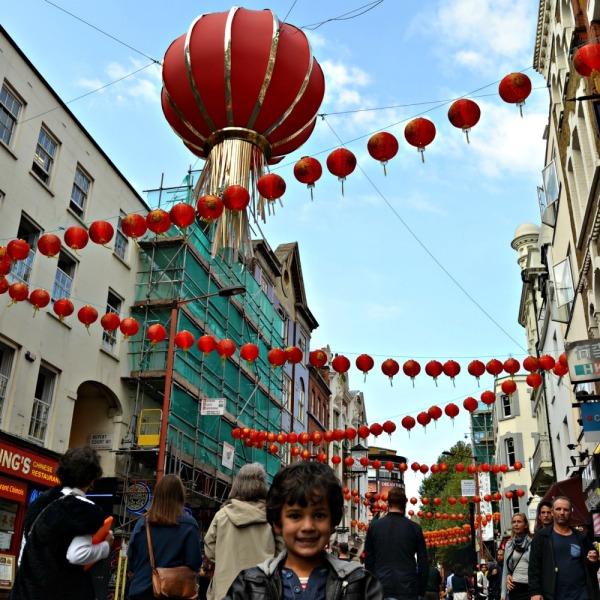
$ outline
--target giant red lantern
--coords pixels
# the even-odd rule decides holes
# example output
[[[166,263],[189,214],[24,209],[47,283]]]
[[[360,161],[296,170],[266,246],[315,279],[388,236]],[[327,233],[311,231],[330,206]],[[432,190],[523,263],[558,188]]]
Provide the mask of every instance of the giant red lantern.
[[[406,141],[411,145],[416,147],[421,154],[422,162],[425,162],[424,155],[425,147],[433,141],[436,135],[436,129],[434,124],[427,119],[421,117],[411,120],[405,127],[404,133]]]
[[[600,72],[600,43],[589,43],[580,47],[577,51],[573,59],[573,65],[577,73],[583,77],[591,78],[595,86],[596,92],[600,92],[600,85],[598,79]]]
[[[294,175],[299,182],[306,184],[310,191],[312,201],[313,198],[313,191],[316,182],[322,175],[322,167],[320,163],[317,159],[306,156],[300,159],[294,166]]]
[[[448,112],[448,117],[452,125],[463,130],[465,133],[468,144],[469,142],[469,130],[478,123],[481,113],[479,106],[473,101],[469,99],[459,99],[452,103]]]
[[[387,132],[379,132],[370,137],[367,144],[367,149],[371,157],[381,162],[384,168],[384,175],[387,175],[386,168],[387,163],[397,154],[399,147],[397,139],[391,134]]]
[[[381,369],[384,375],[388,376],[390,381],[390,385],[393,385],[393,377],[399,372],[400,368],[399,363],[393,359],[389,358],[383,362],[381,366]]]
[[[368,372],[372,369],[374,365],[374,361],[372,357],[366,354],[362,354],[357,357],[355,362],[356,366],[360,371],[364,373],[364,379],[366,382],[366,377]]]
[[[519,107],[520,113],[522,117],[522,107],[524,104],[526,99],[530,94],[532,89],[532,85],[528,76],[523,73],[512,73],[505,76],[501,81],[499,85],[499,95],[505,102],[515,104]]]
[[[253,11],[235,7],[226,12],[205,14],[195,19],[187,32],[172,43],[165,54],[162,73],[163,85],[161,100],[164,115],[176,133],[194,154],[207,159],[199,184],[201,195],[236,183],[249,190],[263,175],[267,162],[283,156],[300,147],[312,133],[324,92],[324,78],[321,68],[313,57],[306,35],[294,26],[282,22],[269,10]],[[246,215],[242,212],[225,212],[221,217],[224,227],[218,227],[213,246],[213,254],[222,247],[249,247],[250,239]],[[264,219],[267,200],[251,192],[252,204],[249,210]]]
[[[340,180],[342,184],[342,196],[344,192],[344,179],[353,172],[356,166],[357,162],[355,155],[350,151],[345,148],[338,148],[330,153],[327,159],[326,163],[328,170]]]

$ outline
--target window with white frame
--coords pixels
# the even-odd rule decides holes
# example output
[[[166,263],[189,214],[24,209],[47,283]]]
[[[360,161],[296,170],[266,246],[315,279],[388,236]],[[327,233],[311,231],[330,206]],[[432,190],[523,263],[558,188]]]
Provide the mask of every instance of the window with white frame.
[[[3,84],[0,94],[0,140],[10,147],[13,136],[23,104],[9,88],[6,84]]]
[[[305,401],[306,403],[306,396],[304,380],[302,378],[299,380],[298,393],[299,391],[298,398],[298,421],[304,422],[306,410]]]
[[[121,228],[121,224],[124,217],[126,216],[122,210],[119,216],[117,228],[115,236],[114,253],[118,256],[123,260],[125,260],[129,243],[127,236],[123,232]]]
[[[30,284],[31,272],[36,252],[35,249],[41,233],[40,229],[36,226],[26,217],[22,214],[17,233],[17,239],[23,239],[29,244],[30,248],[29,255],[23,260],[18,261],[14,264],[8,277],[12,284],[18,282]]]
[[[514,439],[512,438],[507,438],[505,441],[505,449],[507,460],[507,464],[512,467],[516,461],[516,457]]]
[[[574,297],[574,288],[569,256],[568,257],[554,265],[554,279],[556,296],[555,295],[558,308],[566,305],[570,305]]]
[[[4,344],[0,343],[0,423],[1,423],[8,392],[8,386],[11,375],[14,356],[14,350]]]
[[[61,251],[59,255],[52,295],[52,302],[64,298],[69,298],[71,294],[72,285],[75,273],[76,263],[66,252]]]
[[[51,371],[44,366],[40,366],[35,390],[35,394],[29,428],[29,437],[39,441],[45,441],[49,419],[50,407],[51,409],[54,394],[56,374]]]
[[[80,166],[78,166],[75,173],[70,202],[70,208],[81,218],[84,214],[84,213],[91,186],[91,179],[83,170]]]
[[[502,394],[501,397],[501,402],[502,416],[505,418],[510,417],[512,413],[511,412],[511,399],[510,395],[506,394]]]
[[[58,147],[58,142],[42,127],[40,131],[32,166],[32,170],[44,183],[48,184],[49,182]]]
[[[122,305],[122,299],[110,290],[109,289],[107,300],[106,313],[114,313],[118,315],[120,313]],[[108,331],[104,330],[102,338],[102,348],[114,354],[116,347],[116,331]]]

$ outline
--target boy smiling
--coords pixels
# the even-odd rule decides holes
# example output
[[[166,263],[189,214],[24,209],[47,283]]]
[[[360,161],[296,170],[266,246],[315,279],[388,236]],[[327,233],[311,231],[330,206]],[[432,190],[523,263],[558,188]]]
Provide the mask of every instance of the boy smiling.
[[[281,470],[275,477],[267,498],[267,519],[276,533],[282,536],[286,549],[276,558],[270,559],[258,566],[241,572],[228,591],[226,600],[298,600],[306,598],[313,600],[376,600],[383,600],[383,588],[371,573],[363,569],[359,563],[342,561],[327,553],[325,549],[343,514],[343,495],[341,486],[332,469],[326,465],[313,462],[298,462]]]

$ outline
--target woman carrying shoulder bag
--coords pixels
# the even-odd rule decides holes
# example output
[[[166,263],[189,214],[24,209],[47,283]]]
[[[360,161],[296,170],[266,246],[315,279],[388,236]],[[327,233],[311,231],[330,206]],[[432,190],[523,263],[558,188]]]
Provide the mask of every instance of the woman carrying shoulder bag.
[[[463,565],[459,563],[454,566],[454,573],[450,579],[451,587],[446,592],[453,595],[453,600],[469,600],[471,599],[469,579],[466,577]]]
[[[501,600],[530,600],[528,578],[529,555],[531,546],[531,535],[527,516],[523,513],[516,513],[512,519],[512,528],[511,539],[506,543],[504,566],[502,574]]]
[[[197,522],[184,511],[184,489],[182,481],[177,475],[170,474],[164,476],[156,486],[152,503],[145,517],[140,519],[135,525],[130,541],[128,552],[128,567],[132,574],[129,590],[129,600],[155,600],[152,577],[152,562],[159,568],[189,567],[192,571],[197,572],[202,563],[201,539]],[[153,562],[150,555],[148,540],[151,541]]]

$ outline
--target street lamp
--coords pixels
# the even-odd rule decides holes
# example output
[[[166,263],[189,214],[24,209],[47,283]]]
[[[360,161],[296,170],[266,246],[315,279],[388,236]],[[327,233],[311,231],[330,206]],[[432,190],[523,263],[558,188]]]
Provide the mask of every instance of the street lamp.
[[[165,374],[165,382],[159,441],[159,449],[157,469],[157,481],[160,481],[164,474],[168,420],[170,409],[173,372],[174,353],[175,345],[174,341],[176,333],[178,312],[180,307],[191,302],[201,300],[216,296],[227,297],[246,294],[246,289],[242,286],[230,286],[222,288],[216,292],[182,300],[174,300],[172,304]]]

